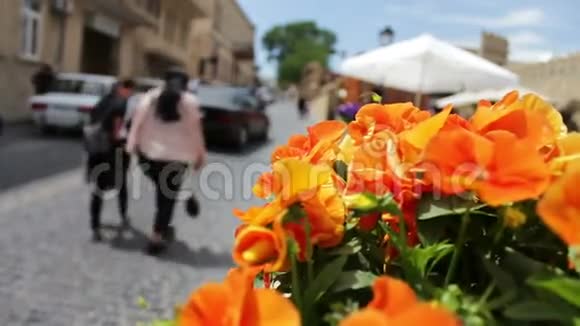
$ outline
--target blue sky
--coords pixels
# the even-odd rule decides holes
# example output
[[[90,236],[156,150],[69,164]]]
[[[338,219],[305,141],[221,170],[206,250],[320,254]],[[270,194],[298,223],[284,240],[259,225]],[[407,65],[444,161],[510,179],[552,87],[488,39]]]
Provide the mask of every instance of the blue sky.
[[[348,55],[378,46],[378,31],[388,25],[392,26],[396,33],[396,40],[408,39],[423,33],[429,33],[458,45],[478,47],[481,30],[499,33],[510,40],[511,59],[523,61],[538,61],[580,50],[580,0],[357,0],[238,0],[257,28],[256,46],[258,53],[257,63],[261,66],[261,74],[268,77],[273,77],[276,67],[265,60],[265,55],[261,42],[262,35],[272,26],[298,20],[315,20],[319,25],[335,32],[338,38],[337,50],[346,51]],[[333,63],[337,64],[338,58],[334,58]]]

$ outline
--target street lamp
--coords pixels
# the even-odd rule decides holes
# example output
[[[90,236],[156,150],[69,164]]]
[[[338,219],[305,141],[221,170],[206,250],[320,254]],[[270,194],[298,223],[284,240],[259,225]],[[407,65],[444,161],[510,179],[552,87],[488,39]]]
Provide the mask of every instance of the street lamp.
[[[380,44],[382,46],[389,45],[393,42],[394,36],[394,31],[390,26],[386,26],[379,34]]]

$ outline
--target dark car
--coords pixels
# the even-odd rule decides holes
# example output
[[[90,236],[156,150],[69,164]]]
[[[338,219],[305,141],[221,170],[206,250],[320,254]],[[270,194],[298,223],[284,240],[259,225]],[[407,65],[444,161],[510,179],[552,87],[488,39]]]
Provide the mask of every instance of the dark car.
[[[200,86],[197,91],[200,103],[200,107],[204,116],[203,120],[204,134],[208,143],[215,143],[232,145],[240,149],[253,140],[267,140],[270,126],[270,121],[267,115],[259,109],[259,105],[257,100],[251,93],[249,89],[244,88],[221,86]]]

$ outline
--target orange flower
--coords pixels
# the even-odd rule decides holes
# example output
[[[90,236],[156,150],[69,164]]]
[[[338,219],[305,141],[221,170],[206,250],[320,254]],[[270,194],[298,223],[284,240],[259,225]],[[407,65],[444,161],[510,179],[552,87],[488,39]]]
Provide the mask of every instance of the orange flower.
[[[285,207],[282,207],[280,201],[275,200],[263,206],[259,207],[251,207],[245,212],[238,209],[234,209],[233,213],[243,222],[249,224],[259,226],[266,226],[270,224],[280,216],[285,213]]]
[[[417,163],[420,156],[430,141],[444,126],[452,110],[452,106],[450,105],[446,107],[439,113],[434,116],[420,122],[411,128],[399,134],[399,149],[401,153],[401,161],[409,163]]]
[[[496,131],[488,133],[487,138],[461,128],[451,131],[442,132],[434,138],[426,150],[425,159],[423,166],[427,172],[427,177],[434,187],[446,194],[456,194],[468,190],[475,190],[483,201],[493,206],[531,198],[536,198],[544,192],[549,182],[549,170],[542,157],[530,140],[522,140],[507,131]]]
[[[258,267],[266,272],[272,272],[286,270],[288,266],[287,255],[287,247],[286,238],[282,229],[279,223],[274,223],[274,230],[259,226],[250,225],[245,227],[236,235],[233,253],[233,258],[237,265],[244,267]]]
[[[570,169],[550,186],[538,204],[537,211],[539,215],[547,226],[567,244],[570,246],[580,245],[580,190],[577,188],[580,183],[580,166],[575,166]]]
[[[533,141],[519,140],[512,134],[504,131],[496,131],[487,135],[494,143],[493,159],[485,168],[485,172],[482,178],[477,179],[474,184],[474,189],[483,201],[494,206],[522,200],[538,198],[546,189],[550,180],[549,170],[541,155],[535,150]]]
[[[553,154],[554,154],[549,163],[551,171],[556,175],[560,175],[571,165],[580,163],[580,133],[575,132],[568,134],[562,138],[558,139],[556,149]]]
[[[311,229],[309,240],[312,244],[322,247],[332,247],[338,245],[342,240],[344,233],[344,225],[346,213],[346,209],[341,193],[342,186],[331,167],[327,165],[315,165],[303,160],[294,158],[286,158],[273,163],[273,170],[270,183],[275,191],[271,191],[267,196],[275,196],[271,202],[262,207],[254,207],[245,212],[237,211],[233,212],[246,223],[253,225],[265,227],[273,223],[275,227],[280,223],[286,232],[292,229],[291,235],[297,240],[301,248],[306,248],[306,236],[297,236],[305,233],[303,222],[297,224],[283,224],[282,220],[292,205],[299,204],[303,209]]]
[[[296,309],[290,301],[274,290],[264,289],[253,289],[253,283],[258,270],[240,269],[229,271],[226,280],[222,283],[209,283],[194,292],[184,307],[180,308],[177,325],[182,326],[258,326],[267,325],[300,326],[300,315]]]
[[[272,163],[285,158],[302,158],[309,162],[315,163],[324,162],[333,162],[336,158],[337,145],[345,134],[346,126],[344,122],[332,120],[333,121],[324,121],[316,124],[308,128],[308,136],[296,135],[291,137],[287,144],[276,148],[271,157]]]
[[[475,179],[484,175],[484,168],[491,162],[493,153],[493,143],[489,140],[477,134],[462,128],[457,128],[446,131],[443,131],[434,137],[426,149],[424,156],[424,162],[419,166],[426,171],[425,177],[428,183],[433,184],[433,187],[445,194],[459,194],[469,189]]]
[[[371,104],[363,106],[358,112],[356,116],[356,120],[350,123],[348,127],[348,131],[350,135],[358,145],[365,139],[370,137],[375,133],[386,130],[396,134],[408,129],[420,122],[430,118],[430,113],[415,107],[411,102],[403,103],[383,105],[379,104]]]
[[[519,99],[519,94],[516,90],[509,93],[501,100],[493,106],[489,106],[488,103],[480,103],[471,121],[475,130],[482,134],[496,130],[505,130],[514,134],[519,138],[525,138],[530,140],[539,149],[545,150],[553,146],[556,139],[565,134],[567,131],[560,114],[557,110],[537,96],[532,94],[528,94]]]
[[[374,298],[365,309],[352,315],[339,324],[342,326],[358,326],[375,325],[396,326],[419,325],[459,326],[460,322],[453,314],[444,309],[428,304],[419,302],[411,288],[405,282],[388,277],[380,277],[375,282],[373,289]]]

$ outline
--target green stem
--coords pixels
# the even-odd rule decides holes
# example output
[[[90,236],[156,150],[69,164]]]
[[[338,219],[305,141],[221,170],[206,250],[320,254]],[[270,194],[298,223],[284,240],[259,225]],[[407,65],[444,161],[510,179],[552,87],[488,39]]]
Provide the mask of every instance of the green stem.
[[[307,271],[308,287],[309,285],[310,287],[313,282],[314,278],[313,257],[313,248],[311,238],[311,225],[307,218],[304,219],[304,224],[306,236],[307,266]]]
[[[501,223],[498,230],[496,232],[493,242],[493,247],[494,247],[498,244],[502,237],[506,228],[502,221],[500,219],[499,223]]]
[[[462,216],[459,234],[456,243],[455,248],[449,268],[446,276],[444,285],[447,286],[449,285],[455,274],[460,255],[461,255],[463,246],[466,240],[467,232],[468,227],[470,219],[469,217],[471,208],[468,208]]]
[[[298,309],[302,311],[302,300],[300,287],[300,283],[298,269],[298,263],[296,253],[291,250],[290,252],[291,260],[292,285],[292,297]]]
[[[493,280],[486,289],[483,294],[478,303],[478,306],[483,306],[487,301],[489,297],[493,292],[493,291],[495,288],[496,284],[495,280]]]

